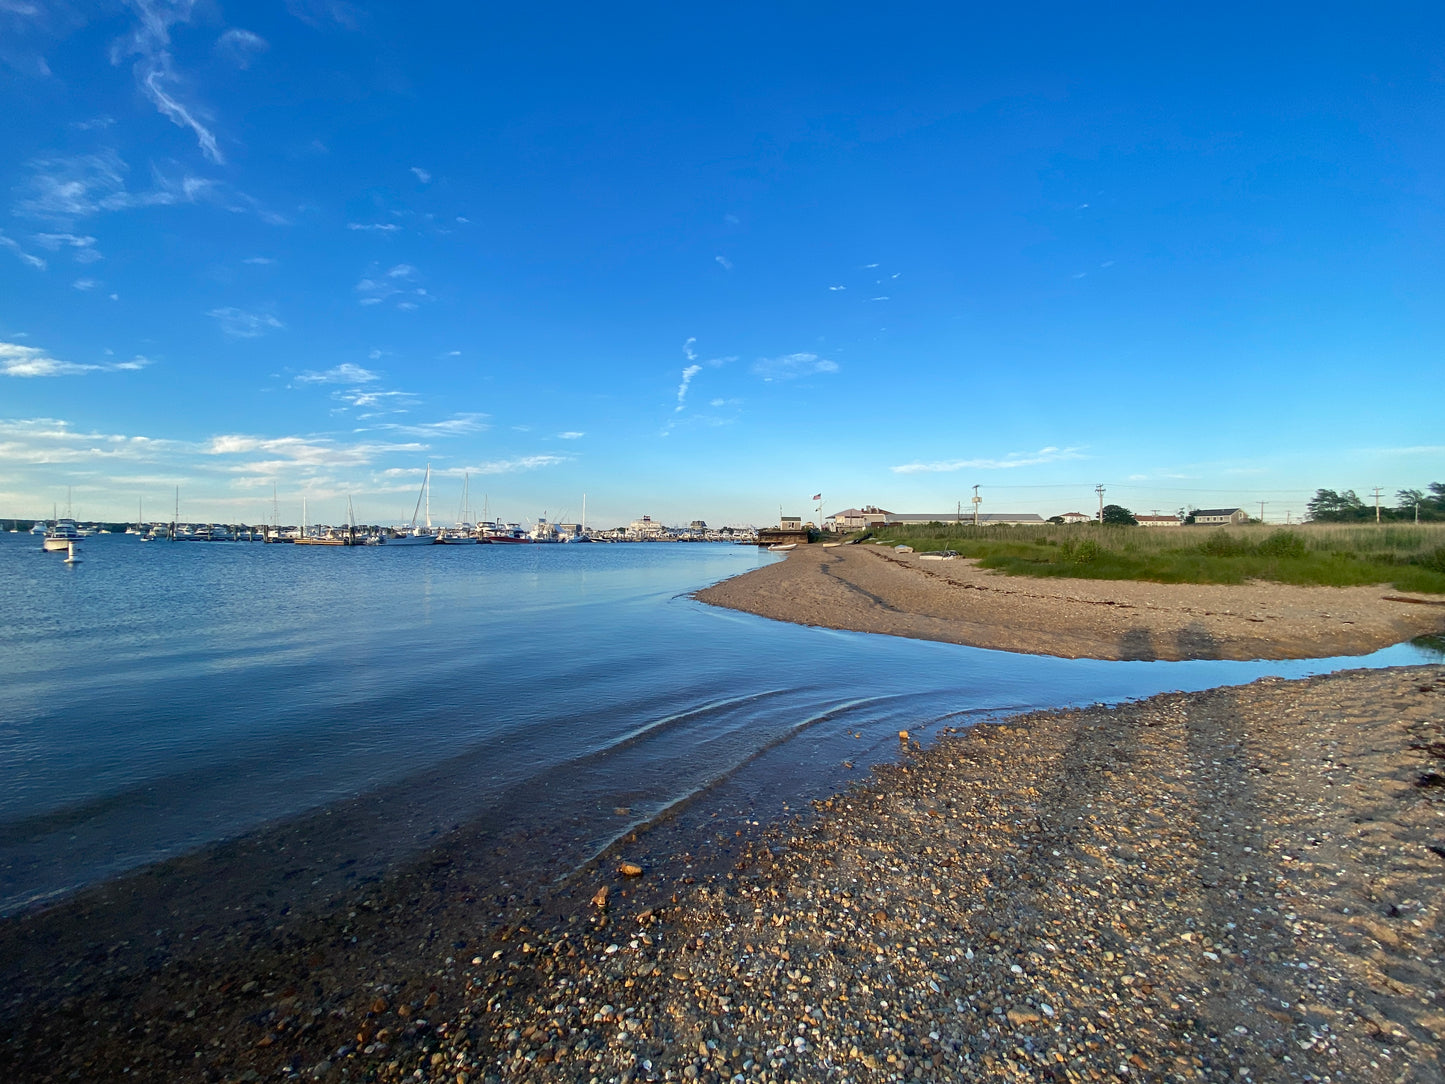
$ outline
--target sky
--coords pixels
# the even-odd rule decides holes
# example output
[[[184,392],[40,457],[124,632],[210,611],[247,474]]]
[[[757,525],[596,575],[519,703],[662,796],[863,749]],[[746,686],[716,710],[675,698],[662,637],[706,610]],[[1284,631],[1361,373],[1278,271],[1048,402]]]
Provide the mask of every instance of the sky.
[[[406,522],[430,463],[433,520],[482,515],[521,522],[575,519],[610,527],[648,514],[666,522],[757,523],[867,503],[907,513],[967,508],[977,485],[983,512],[1096,511],[1096,485],[1134,512],[1234,505],[1297,522],[1315,488],[1395,491],[1445,479],[1445,290],[1445,10],[1438,5],[1210,5],[748,4],[369,4],[359,0],[0,2],[0,516],[48,516],[56,505],[86,519],[169,518],[178,486],[182,519],[263,522],[298,522],[303,497],[316,521]]]

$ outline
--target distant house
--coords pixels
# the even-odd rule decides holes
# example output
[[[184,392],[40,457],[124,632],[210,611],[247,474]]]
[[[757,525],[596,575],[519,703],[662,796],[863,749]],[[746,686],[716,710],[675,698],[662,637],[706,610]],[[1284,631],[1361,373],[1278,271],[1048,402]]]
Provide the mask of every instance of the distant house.
[[[887,521],[890,513],[875,506],[869,505],[861,509],[851,508],[834,513],[829,517],[833,520],[836,530],[860,530],[882,525]]]
[[[1247,513],[1242,508],[1222,508],[1218,509],[1198,509],[1191,512],[1195,525],[1239,525],[1247,523],[1249,518]]]
[[[801,517],[791,516],[782,516],[780,519],[780,529],[787,531],[796,531],[802,529],[802,521]]]
[[[1154,515],[1136,514],[1135,518],[1138,524],[1143,527],[1178,527],[1182,525],[1182,520],[1176,515]]]
[[[1073,524],[1093,522],[1096,517],[1077,512],[1063,513],[1059,518],[1066,524]]]
[[[979,513],[976,518],[973,512],[964,512],[953,511],[945,513],[921,514],[889,514],[885,522],[890,525],[923,524],[934,522],[949,524],[961,523],[970,525],[976,522],[980,525],[1040,525],[1046,522],[1040,515],[1032,513]]]

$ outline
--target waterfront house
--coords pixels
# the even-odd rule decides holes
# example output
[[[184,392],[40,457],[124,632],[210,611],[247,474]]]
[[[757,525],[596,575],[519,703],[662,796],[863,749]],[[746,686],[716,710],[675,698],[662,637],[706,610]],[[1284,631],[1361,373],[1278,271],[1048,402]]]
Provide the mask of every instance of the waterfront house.
[[[1097,517],[1077,512],[1063,513],[1059,518],[1066,524],[1070,524],[1089,523],[1094,521]]]
[[[1154,515],[1136,514],[1135,518],[1141,527],[1178,527],[1182,525],[1182,520],[1176,515]]]
[[[886,522],[890,513],[875,506],[869,505],[861,509],[851,508],[833,513],[829,518],[834,522],[834,529],[841,531],[861,530],[879,526]]]

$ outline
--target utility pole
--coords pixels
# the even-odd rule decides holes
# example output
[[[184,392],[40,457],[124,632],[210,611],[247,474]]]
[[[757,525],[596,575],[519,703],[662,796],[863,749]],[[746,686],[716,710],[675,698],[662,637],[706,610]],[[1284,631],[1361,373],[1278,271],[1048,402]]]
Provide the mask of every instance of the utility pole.
[[[979,523],[979,506],[981,502],[981,498],[979,495],[979,485],[973,485],[974,494],[972,498],[973,512],[973,524],[976,528]]]
[[[1379,526],[1381,519],[1380,503],[1381,491],[1381,487],[1375,486],[1373,493],[1375,500],[1376,521]]]
[[[1098,523],[1102,526],[1103,503],[1105,491],[1105,487],[1101,484],[1095,486],[1099,499],[1099,506]]]
[[[1417,527],[1419,524],[1419,513],[1420,503],[1417,498],[1414,505],[1414,522]]]
[[[1262,500],[1258,503],[1260,503],[1260,522],[1264,523],[1265,519],[1264,510],[1266,501]]]

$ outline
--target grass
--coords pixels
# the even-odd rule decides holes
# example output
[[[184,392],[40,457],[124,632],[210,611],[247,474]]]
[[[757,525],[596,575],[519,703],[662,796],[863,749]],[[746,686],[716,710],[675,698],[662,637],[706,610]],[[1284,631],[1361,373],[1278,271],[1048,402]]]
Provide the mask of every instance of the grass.
[[[1389,584],[1402,591],[1445,594],[1445,525],[1329,525],[1162,528],[1075,526],[974,527],[967,524],[889,525],[884,536],[894,544],[908,544],[919,550],[953,549],[989,568],[1017,575],[1187,583],[1239,584],[1254,579],[1301,585],[1346,586]]]

